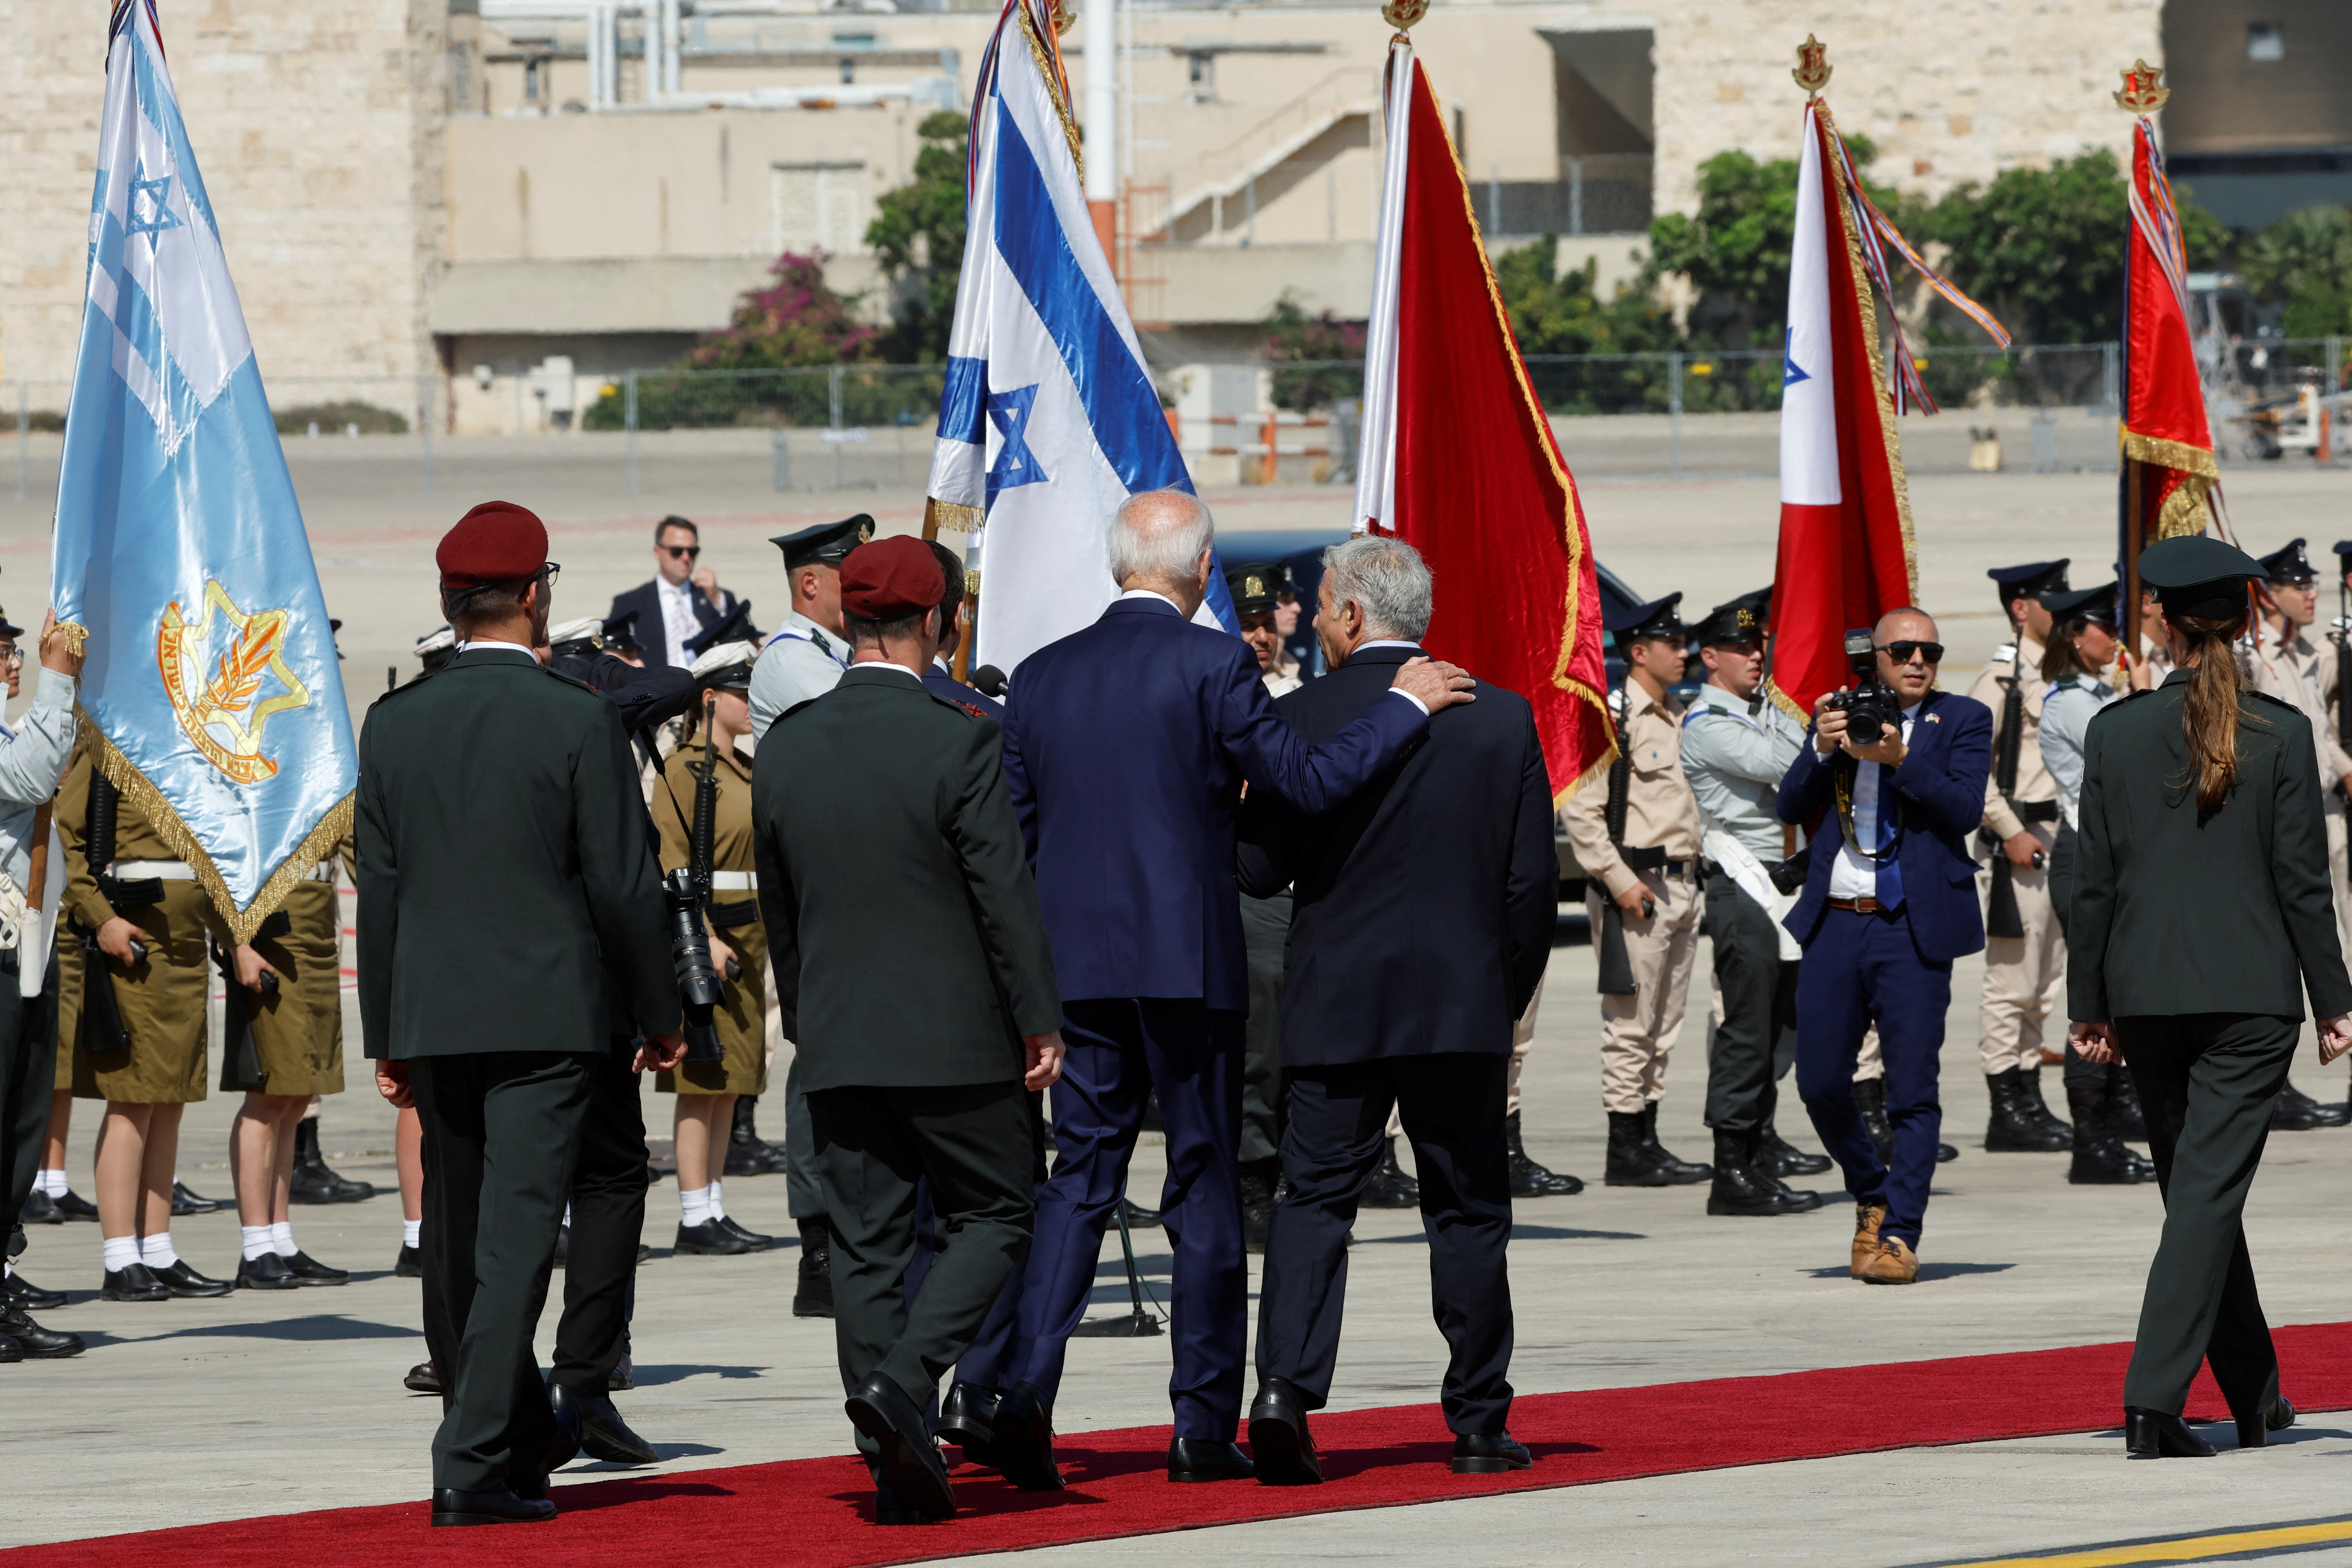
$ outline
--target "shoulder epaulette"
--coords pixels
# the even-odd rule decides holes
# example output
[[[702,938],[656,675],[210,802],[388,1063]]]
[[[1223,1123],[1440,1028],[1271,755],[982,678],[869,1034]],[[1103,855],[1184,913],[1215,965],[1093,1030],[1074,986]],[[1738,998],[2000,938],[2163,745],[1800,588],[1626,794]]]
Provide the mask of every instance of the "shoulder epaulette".
[[[546,665],[540,665],[541,671],[550,677],[601,699],[602,695],[594,687],[583,680]]]
[[[2291,702],[2269,693],[2250,689],[2242,689],[2245,695],[2299,714],[2303,712],[2302,709]]]

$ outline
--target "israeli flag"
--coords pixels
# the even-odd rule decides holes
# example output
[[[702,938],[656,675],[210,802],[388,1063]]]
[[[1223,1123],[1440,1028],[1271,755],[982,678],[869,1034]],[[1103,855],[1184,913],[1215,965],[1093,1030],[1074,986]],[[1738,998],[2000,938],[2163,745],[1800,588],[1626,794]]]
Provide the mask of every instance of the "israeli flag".
[[[969,143],[967,243],[950,342],[950,357],[929,491],[935,522],[968,532],[967,567],[981,572],[974,662],[1011,671],[1030,653],[1093,622],[1118,591],[1108,572],[1106,541],[1110,516],[1131,493],[1192,486],[1087,205],[1067,83],[1052,26],[1038,0],[1009,0],[982,61]],[[1203,617],[1237,633],[1239,626],[1220,571],[1213,571]]]
[[[176,103],[152,0],[119,0],[112,16],[105,99],[89,227],[86,301],[64,448],[52,565],[52,597],[58,617],[87,636],[80,711],[100,742],[100,762],[119,786],[142,795],[164,838],[189,862],[237,939],[246,941],[298,880],[337,846],[350,826],[357,756],[323,595],[205,190]]]

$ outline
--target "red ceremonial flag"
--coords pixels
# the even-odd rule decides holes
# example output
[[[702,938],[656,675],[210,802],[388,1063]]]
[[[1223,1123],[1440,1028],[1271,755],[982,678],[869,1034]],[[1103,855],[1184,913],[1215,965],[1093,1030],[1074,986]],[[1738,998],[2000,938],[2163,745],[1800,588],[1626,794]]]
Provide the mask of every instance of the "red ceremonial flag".
[[[1399,537],[1421,552],[1436,579],[1435,610],[1423,646],[1486,681],[1518,692],[1531,702],[1556,801],[1564,798],[1614,757],[1613,733],[1601,693],[1606,684],[1598,580],[1577,489],[1528,376],[1480,237],[1466,180],[1432,92],[1402,36],[1391,47],[1388,87],[1388,151],[1368,359],[1357,527]]]

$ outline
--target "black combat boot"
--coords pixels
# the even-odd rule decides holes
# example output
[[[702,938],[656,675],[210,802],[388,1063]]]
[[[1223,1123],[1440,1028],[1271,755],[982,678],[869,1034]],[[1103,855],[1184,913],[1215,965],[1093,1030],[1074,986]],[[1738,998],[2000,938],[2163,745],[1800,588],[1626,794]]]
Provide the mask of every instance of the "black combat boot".
[[[1865,1129],[1883,1165],[1891,1161],[1894,1143],[1894,1132],[1886,1111],[1886,1094],[1883,1078],[1853,1080],[1852,1092]]]
[[[2067,1097],[2074,1120],[2072,1131],[2073,1157],[2066,1179],[2071,1184],[2133,1184],[2142,1180],[2130,1152],[2114,1136],[2103,1114],[2104,1087],[2082,1088],[2068,1085]]]
[[[1242,1163],[1240,1169],[1241,1206],[1246,1252],[1262,1254],[1265,1249],[1276,1204],[1275,1193],[1280,1172],[1278,1158]]]
[[[2056,1117],[2047,1105],[2041,1088],[2042,1068],[2038,1066],[2031,1068],[2020,1068],[2021,1097],[2020,1101],[2027,1116],[2040,1125],[2067,1136],[2071,1146],[2073,1130],[2068,1122]]]
[[[830,1236],[829,1223],[824,1216],[797,1220],[802,1247],[792,1311],[795,1317],[832,1318],[835,1311],[829,1258]]]
[[[1574,1175],[1553,1172],[1528,1156],[1523,1147],[1521,1116],[1515,1110],[1506,1120],[1507,1159],[1513,1197],[1570,1195],[1582,1192],[1584,1184]]]
[[[1832,1163],[1826,1155],[1809,1153],[1798,1149],[1780,1137],[1772,1122],[1768,1120],[1760,1135],[1761,1159],[1776,1177],[1819,1174],[1830,1171]]]
[[[1984,1147],[1989,1152],[2053,1152],[2068,1148],[2072,1142],[2071,1133],[2052,1131],[2033,1117],[2025,1101],[2026,1089],[2022,1069],[2012,1068],[1987,1077],[1991,1105]]]
[[[757,1096],[739,1096],[734,1107],[722,1174],[730,1177],[765,1174],[783,1170],[786,1164],[781,1150],[759,1138],[755,1123]]]
[[[1659,1105],[1654,1100],[1647,1103],[1642,1116],[1643,1135],[1653,1159],[1667,1172],[1670,1184],[1692,1184],[1711,1180],[1715,1173],[1713,1167],[1707,1163],[1682,1161],[1662,1147],[1656,1130]]]
[[[1360,1203],[1362,1207],[1398,1209],[1418,1208],[1421,1203],[1417,1181],[1402,1171],[1395,1152],[1395,1139],[1386,1139],[1382,1159],[1367,1184]]]
[[[2136,1088],[2127,1068],[2120,1065],[2111,1065],[2108,1069],[2108,1092],[2105,1110],[2110,1132],[2119,1140],[2127,1142],[2146,1142],[2148,1138],[2148,1130]]]
[[[297,1123],[295,1156],[289,1182],[289,1202],[312,1205],[365,1201],[376,1194],[373,1184],[345,1179],[325,1163],[320,1146],[318,1119],[306,1117]]]
[[[1673,1184],[1673,1179],[1657,1159],[1644,1135],[1644,1112],[1607,1112],[1609,1130],[1603,1184],[1610,1186],[1659,1187]]]
[[[1791,1195],[1785,1194],[1775,1179],[1765,1176],[1759,1166],[1769,1156],[1760,1156],[1757,1136],[1732,1130],[1717,1129],[1714,1131],[1714,1173],[1706,1207],[1707,1215],[1724,1216],[1764,1216],[1800,1212]]]

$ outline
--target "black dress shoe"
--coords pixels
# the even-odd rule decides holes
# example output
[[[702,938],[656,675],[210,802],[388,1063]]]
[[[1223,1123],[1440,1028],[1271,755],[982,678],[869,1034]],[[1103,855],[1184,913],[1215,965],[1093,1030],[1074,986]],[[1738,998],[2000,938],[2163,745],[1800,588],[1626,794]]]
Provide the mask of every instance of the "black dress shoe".
[[[171,1214],[175,1217],[219,1211],[230,1205],[228,1201],[210,1199],[196,1194],[184,1184],[174,1179]]]
[[[650,1260],[653,1257],[653,1248],[641,1241],[637,1246],[635,1261],[640,1265]]]
[[[944,1464],[930,1436],[922,1408],[887,1375],[874,1372],[862,1380],[845,1399],[845,1412],[860,1433],[878,1445],[884,1482],[897,1491],[926,1519],[948,1519],[955,1512],[953,1489]]]
[[[64,1223],[66,1217],[53,1199],[43,1190],[37,1188],[28,1194],[19,1214],[19,1223],[23,1225],[52,1225]]]
[[[679,1254],[698,1256],[739,1256],[755,1249],[717,1220],[707,1219],[694,1226],[679,1225],[674,1241],[674,1250]]]
[[[8,1364],[19,1363],[26,1359],[22,1346],[13,1338],[0,1333],[0,1364]]]
[[[432,1500],[431,1525],[436,1527],[500,1524],[510,1522],[546,1522],[555,1518],[557,1510],[551,1500],[521,1499],[511,1488],[502,1486],[489,1490],[469,1491],[446,1488],[436,1488]]]
[[[2136,1458],[2182,1457],[2213,1457],[2218,1451],[2199,1438],[2178,1415],[2126,1405],[2126,1435],[2127,1457]]]
[[[435,1363],[429,1360],[411,1368],[403,1380],[404,1387],[414,1393],[438,1395],[443,1392]]]
[[[28,1317],[21,1304],[12,1301],[0,1308],[0,1335],[16,1342],[23,1356],[27,1359],[60,1359],[79,1354],[88,1347],[79,1335],[43,1329]]]
[[[1065,1483],[1053,1457],[1053,1431],[1049,1411],[1033,1385],[1018,1382],[997,1404],[992,1421],[997,1456],[997,1467],[1007,1480],[1021,1489],[1048,1491],[1064,1489]]]
[[[350,1275],[348,1271],[325,1265],[311,1258],[305,1252],[299,1250],[284,1260],[301,1285],[309,1287],[340,1286],[348,1283]]]
[[[992,1417],[1003,1397],[1001,1391],[961,1381],[953,1384],[942,1404],[934,1434],[942,1441],[959,1446],[966,1461],[991,1468],[998,1468]]]
[[[771,1250],[775,1247],[774,1236],[754,1232],[742,1226],[730,1215],[721,1215],[718,1223],[725,1229],[743,1242],[750,1250],[758,1251]]]
[[[1455,1474],[1486,1474],[1529,1468],[1534,1461],[1528,1449],[1505,1431],[1494,1434],[1458,1434],[1455,1438],[1449,1467]]]
[[[876,1523],[879,1526],[908,1526],[921,1523],[924,1517],[896,1489],[886,1481],[877,1481],[876,1489]],[[730,1167],[727,1174],[736,1173]]]
[[[2277,1396],[2268,1405],[2259,1417],[2241,1417],[2236,1422],[2239,1447],[2242,1449],[2267,1447],[2267,1433],[2287,1428],[2295,1423],[2296,1413],[2293,1405],[2283,1396]],[[16,1332],[8,1327],[5,1319],[0,1319],[0,1331]]]
[[[235,1289],[299,1289],[302,1282],[295,1275],[287,1259],[272,1251],[255,1258],[241,1259],[234,1283]]]
[[[606,1388],[611,1392],[631,1391],[635,1387],[632,1359],[625,1353],[614,1365],[608,1376]]]
[[[1280,1378],[1264,1379],[1249,1411],[1247,1428],[1255,1479],[1264,1486],[1318,1485],[1323,1479],[1307,1422],[1307,1396],[1294,1385]]]
[[[550,1406],[559,1412],[568,1408],[575,1413],[579,1426],[579,1448],[593,1458],[611,1464],[645,1465],[657,1463],[661,1456],[628,1426],[608,1395],[578,1390],[561,1384],[550,1384]]]
[[[58,1214],[66,1222],[97,1222],[100,1214],[95,1205],[69,1191],[54,1200]]]
[[[1253,1462],[1235,1443],[1213,1439],[1172,1437],[1168,1451],[1168,1479],[1171,1482],[1205,1482],[1248,1479],[1255,1475]]]
[[[8,1303],[26,1310],[51,1310],[65,1307],[69,1298],[66,1292],[43,1289],[32,1284],[20,1274],[10,1273],[5,1280],[5,1300]]]
[[[150,1272],[175,1297],[195,1299],[222,1297],[231,1294],[234,1289],[233,1281],[222,1280],[200,1274],[184,1258],[176,1258],[169,1268]]]
[[[397,1256],[393,1272],[395,1278],[407,1279],[422,1279],[423,1273],[420,1249],[404,1244]]]
[[[1119,1213],[1123,1216],[1129,1230],[1161,1227],[1162,1223],[1161,1212],[1144,1207],[1122,1196],[1119,1202]]]
[[[573,1461],[582,1450],[585,1427],[580,1408],[574,1404],[550,1403],[554,1427],[546,1454],[532,1475],[519,1477],[510,1474],[509,1484],[518,1494],[527,1499],[545,1496],[547,1476]]]
[[[100,1295],[104,1300],[133,1302],[161,1301],[172,1299],[173,1292],[142,1264],[134,1262],[119,1270],[109,1270],[104,1273]]]
[[[1955,1146],[1939,1142],[1937,1145],[1937,1163],[1940,1164],[1956,1161],[1959,1156],[1959,1152]]]

